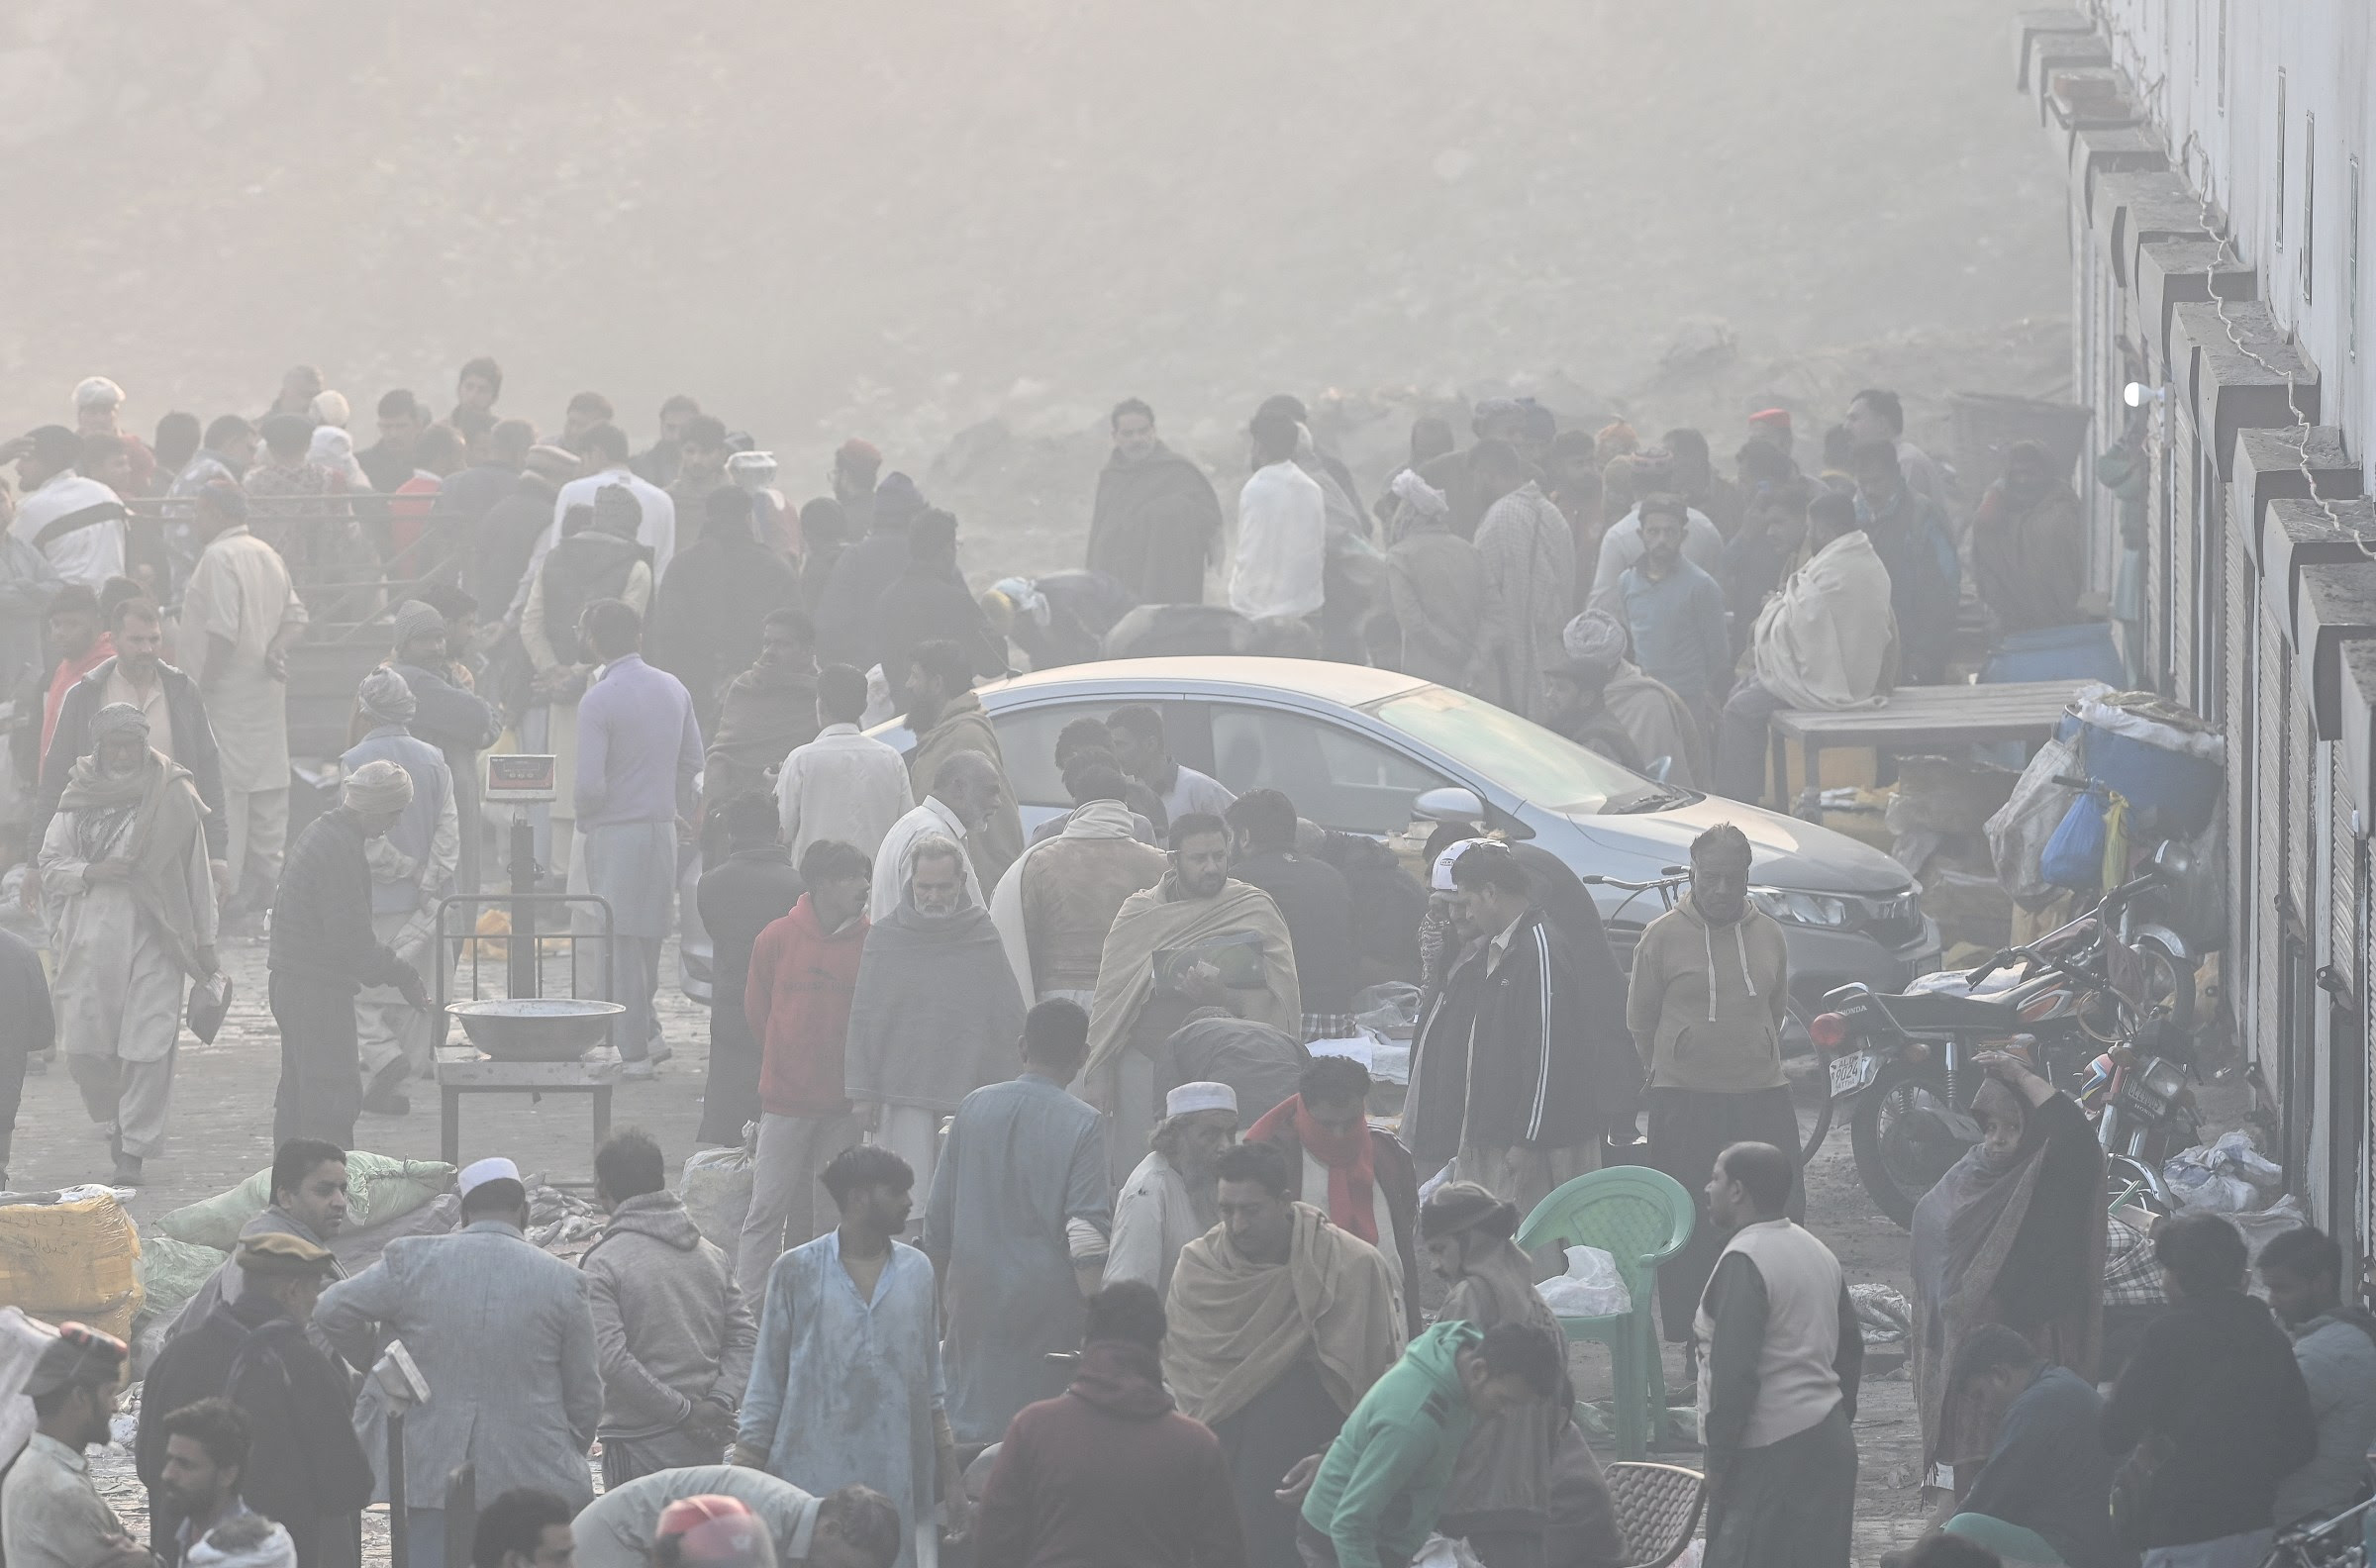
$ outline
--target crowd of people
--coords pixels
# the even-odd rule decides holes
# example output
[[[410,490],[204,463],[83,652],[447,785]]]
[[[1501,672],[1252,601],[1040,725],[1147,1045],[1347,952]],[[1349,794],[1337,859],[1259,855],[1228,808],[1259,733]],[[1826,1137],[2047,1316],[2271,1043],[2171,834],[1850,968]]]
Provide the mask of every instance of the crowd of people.
[[[1414,873],[1379,843],[1313,824],[1276,788],[1237,792],[1171,756],[1160,703],[1075,720],[1051,743],[1070,808],[1027,833],[1008,758],[974,685],[1011,669],[1165,643],[1389,663],[1463,688],[1644,772],[1756,799],[1771,711],[1855,704],[1948,670],[1968,581],[1995,659],[2070,656],[2079,512],[2042,448],[2022,448],[1960,526],[1950,475],[1906,441],[1895,396],[1860,392],[1815,474],[1799,469],[1787,414],[1757,414],[1727,480],[1699,432],[1571,431],[1526,400],[1480,403],[1468,447],[1432,419],[1372,508],[1290,396],[1256,410],[1235,517],[1137,400],[1116,407],[1081,570],[967,589],[954,518],[855,439],[834,456],[831,495],[791,506],[754,443],[681,397],[637,453],[599,394],[579,394],[550,440],[497,409],[501,369],[473,360],[443,422],[407,391],[379,400],[377,442],[354,449],[345,400],[300,366],[261,419],[169,417],[153,446],[123,431],[112,382],[76,389],[77,428],[44,427],[9,447],[26,487],[0,549],[0,648],[12,658],[29,906],[43,918],[56,968],[0,932],[0,973],[33,1027],[0,1059],[0,1110],[55,1044],[126,1184],[164,1152],[179,1029],[211,1035],[231,998],[218,944],[262,928],[281,1061],[270,1200],[147,1374],[139,1446],[152,1534],[135,1546],[91,1490],[83,1450],[105,1437],[124,1347],[78,1324],[53,1336],[28,1383],[41,1426],[0,1487],[0,1550],[15,1568],[352,1562],[359,1510],[391,1494],[384,1431],[403,1380],[365,1374],[400,1340],[432,1393],[403,1425],[406,1568],[444,1568],[447,1475],[473,1468],[477,1568],[642,1563],[1375,1565],[1406,1562],[1438,1531],[1493,1568],[1631,1560],[1520,1225],[1549,1194],[1611,1162],[1653,1165],[1694,1195],[1691,1239],[1657,1270],[1655,1315],[1697,1371],[1710,1565],[1836,1568],[1850,1557],[1862,1337],[1838,1260],[1808,1230],[1783,1034],[1791,976],[1782,929],[1751,900],[1751,841],[1723,824],[1692,843],[1690,887],[1621,964],[1588,890],[1555,856],[1465,824],[1439,825]],[[2168,1287],[2102,1402],[2103,1166],[2077,1107],[2008,1056],[1978,1109],[1987,1136],[1916,1212],[1916,1371],[1927,1453],[1952,1500],[1917,1560],[2217,1566],[2360,1487],[2376,1422],[2376,1344],[2342,1307],[2330,1243],[2309,1231],[2262,1259],[2295,1347],[2242,1288],[2242,1243],[2221,1220],[2173,1221],[2151,1242]],[[612,1047],[632,1083],[672,1056],[652,1004],[687,866],[715,964],[701,1140],[753,1150],[740,1232],[704,1237],[649,1136],[622,1131],[595,1160],[608,1229],[576,1269],[527,1243],[527,1186],[502,1157],[460,1171],[458,1231],[401,1238],[351,1279],[334,1258],[358,1116],[399,1113],[430,1063],[439,901],[483,884],[479,757],[499,743],[557,757],[561,794],[533,830],[549,881],[608,901]],[[386,651],[356,688],[337,802],[291,833],[288,670],[320,624],[367,628]],[[1391,982],[1418,992],[1400,1121],[1380,1118],[1359,1018]],[[865,733],[901,716],[908,752]]]

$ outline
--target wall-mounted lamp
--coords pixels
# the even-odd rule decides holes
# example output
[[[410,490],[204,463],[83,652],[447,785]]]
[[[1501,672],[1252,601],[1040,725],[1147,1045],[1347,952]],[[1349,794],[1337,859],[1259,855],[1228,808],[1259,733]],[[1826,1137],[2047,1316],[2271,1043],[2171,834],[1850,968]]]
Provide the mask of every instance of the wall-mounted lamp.
[[[2148,403],[2166,404],[2169,395],[2167,386],[2148,386],[2142,383],[2130,382],[2126,385],[2123,394],[2124,403],[2130,408],[2138,408]]]

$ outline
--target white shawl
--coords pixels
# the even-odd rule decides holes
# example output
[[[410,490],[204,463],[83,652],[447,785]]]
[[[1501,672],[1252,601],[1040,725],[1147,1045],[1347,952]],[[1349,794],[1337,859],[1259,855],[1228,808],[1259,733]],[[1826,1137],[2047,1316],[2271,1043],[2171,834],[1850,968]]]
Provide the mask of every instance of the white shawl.
[[[1137,833],[1130,808],[1120,801],[1092,801],[1074,809],[1061,833],[1032,844],[1011,864],[994,889],[989,910],[1028,1009],[1036,997],[1030,941],[1023,907],[1022,882],[1025,866],[1038,851],[1064,838],[1135,838]]]
[[[1835,539],[1799,569],[1765,605],[1756,622],[1752,642],[1755,672],[1759,682],[1788,708],[1837,710],[1876,705],[1883,701],[1896,664],[1897,639],[1888,570],[1861,529]]]

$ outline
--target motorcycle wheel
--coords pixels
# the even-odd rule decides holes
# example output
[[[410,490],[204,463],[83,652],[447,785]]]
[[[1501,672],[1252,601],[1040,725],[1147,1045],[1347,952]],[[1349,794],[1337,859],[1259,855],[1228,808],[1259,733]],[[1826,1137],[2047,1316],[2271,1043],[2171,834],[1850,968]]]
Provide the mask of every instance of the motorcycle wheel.
[[[1947,1097],[1943,1070],[1929,1064],[1919,1066],[1898,1062],[1884,1066],[1873,1083],[1859,1095],[1850,1119],[1851,1145],[1860,1181],[1877,1207],[1902,1228],[1910,1228],[1916,1203],[1963,1153],[1963,1146],[1950,1138],[1917,1138],[1913,1113],[1923,1093],[1943,1104]]]
[[[2145,965],[2148,1003],[2165,1010],[2170,1021],[2180,1029],[2191,1029],[2195,1022],[2197,1000],[2195,971],[2191,963],[2175,954],[2155,936],[2146,933],[2137,939],[2134,947]]]

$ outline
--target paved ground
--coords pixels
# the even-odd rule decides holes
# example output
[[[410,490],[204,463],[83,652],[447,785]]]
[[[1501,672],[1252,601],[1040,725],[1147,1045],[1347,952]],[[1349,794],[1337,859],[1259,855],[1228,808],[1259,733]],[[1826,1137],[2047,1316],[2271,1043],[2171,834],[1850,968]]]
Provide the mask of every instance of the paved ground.
[[[149,1162],[147,1183],[127,1200],[136,1221],[146,1224],[179,1206],[214,1195],[269,1164],[270,1104],[277,1073],[277,1035],[266,1004],[262,942],[251,938],[228,942],[224,950],[241,991],[228,1021],[211,1047],[183,1037],[168,1154]],[[1856,1427],[1862,1453],[1857,1557],[1860,1568],[1917,1534],[1919,1448],[1910,1386],[1902,1369],[1867,1383]],[[570,1181],[590,1178],[589,1110],[583,1097],[479,1099],[464,1115],[461,1157],[506,1153],[528,1170]],[[614,1126],[641,1126],[655,1134],[675,1165],[693,1148],[706,1063],[706,1015],[676,988],[673,948],[664,959],[661,1009],[666,1038],[677,1054],[650,1083],[622,1085],[617,1092]],[[1905,1237],[1863,1197],[1842,1130],[1836,1129],[1809,1167],[1811,1222],[1841,1258],[1851,1280],[1879,1280],[1907,1289]],[[61,1067],[28,1081],[9,1184],[26,1192],[107,1179],[110,1161]],[[386,1154],[435,1159],[440,1149],[436,1096],[424,1092],[404,1118],[366,1117],[357,1128],[359,1145]],[[113,1505],[145,1531],[144,1500],[122,1448],[95,1455],[95,1470]],[[1607,1393],[1606,1363],[1595,1346],[1576,1350],[1578,1379],[1586,1394]],[[366,1525],[374,1563],[385,1561],[384,1523],[374,1515]],[[1683,1388],[1681,1356],[1668,1350],[1669,1388]]]

